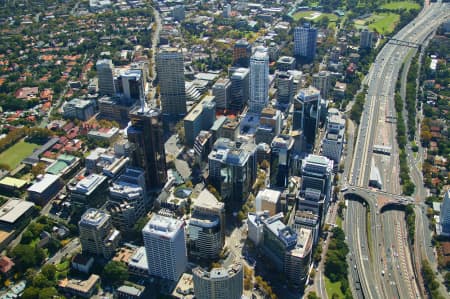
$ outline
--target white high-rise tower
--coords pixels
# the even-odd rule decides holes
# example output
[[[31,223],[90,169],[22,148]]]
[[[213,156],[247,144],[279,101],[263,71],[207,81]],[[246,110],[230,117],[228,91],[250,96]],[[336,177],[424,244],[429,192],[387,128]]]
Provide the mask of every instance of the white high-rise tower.
[[[185,225],[183,221],[155,214],[154,214],[142,231],[149,269],[149,274],[174,281],[177,281],[185,270],[187,265],[187,255],[185,235]]]
[[[255,51],[250,60],[250,88],[249,111],[251,112],[259,114],[263,108],[267,105],[269,98],[269,56],[266,48],[262,47],[257,47]]]

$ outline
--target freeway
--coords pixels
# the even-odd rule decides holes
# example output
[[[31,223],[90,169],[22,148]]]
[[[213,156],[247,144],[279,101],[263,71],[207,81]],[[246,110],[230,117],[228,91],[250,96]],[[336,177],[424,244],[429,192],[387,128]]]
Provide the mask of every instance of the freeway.
[[[348,241],[358,273],[352,272],[349,279],[353,284],[359,280],[365,297],[370,298],[414,298],[419,296],[417,282],[411,279],[412,269],[408,245],[405,241],[405,226],[403,218],[397,214],[390,212],[380,215],[376,207],[380,198],[387,197],[392,197],[401,192],[399,183],[398,148],[395,138],[396,127],[394,123],[386,122],[386,117],[395,115],[394,99],[395,85],[399,70],[411,48],[395,42],[388,42],[379,53],[367,77],[368,87],[365,104],[358,131],[350,173],[349,185],[358,186],[365,189],[368,185],[371,169],[374,165],[379,169],[382,183],[382,187],[386,194],[374,194],[369,192],[363,196],[368,202],[370,206],[369,214],[360,203],[348,201],[347,218],[345,222],[345,229],[349,237]],[[447,4],[433,3],[422,11],[419,16],[395,35],[394,39],[422,44],[440,23],[448,17],[449,12]],[[391,146],[391,156],[372,154],[373,145]],[[393,279],[386,279],[382,274],[384,270],[388,278],[390,274]],[[368,223],[370,234],[365,233]],[[361,221],[368,216],[367,223]]]

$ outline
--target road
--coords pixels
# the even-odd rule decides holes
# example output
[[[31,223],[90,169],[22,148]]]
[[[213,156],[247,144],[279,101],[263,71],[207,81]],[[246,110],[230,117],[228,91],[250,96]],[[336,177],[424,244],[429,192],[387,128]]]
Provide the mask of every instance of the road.
[[[356,283],[359,277],[365,298],[415,298],[418,294],[418,287],[416,281],[408,277],[412,270],[408,245],[404,240],[405,230],[404,218],[390,212],[380,215],[377,211],[376,205],[382,194],[371,200],[372,195],[366,194],[370,205],[370,213],[366,214],[364,207],[359,203],[349,201],[345,229],[349,238],[349,246],[353,253],[358,276],[350,275],[351,282]],[[395,138],[396,124],[386,122],[386,116],[395,116],[394,97],[395,85],[399,70],[411,48],[399,45],[391,41],[385,45],[378,55],[367,76],[368,88],[364,109],[361,119],[350,172],[349,184],[367,188],[372,165],[376,166],[380,171],[381,178],[386,195],[400,193],[398,157],[398,150]],[[417,18],[397,33],[394,38],[398,40],[422,43],[448,15],[448,7],[440,3],[433,3],[422,11]],[[391,146],[391,155],[383,155],[372,154],[373,145]],[[380,263],[381,259],[385,260],[394,257],[401,257],[401,261],[393,265]],[[387,279],[381,275],[384,270],[388,276],[392,274],[393,279]],[[366,224],[360,220],[370,216]],[[368,261],[366,246],[370,246]],[[370,235],[365,231],[368,224],[370,229]],[[397,252],[392,252],[392,246],[397,247]]]

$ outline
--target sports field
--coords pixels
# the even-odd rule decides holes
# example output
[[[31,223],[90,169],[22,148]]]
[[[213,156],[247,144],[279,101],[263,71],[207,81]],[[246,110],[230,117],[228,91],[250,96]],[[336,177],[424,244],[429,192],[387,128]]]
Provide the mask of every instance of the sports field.
[[[367,18],[363,19],[357,19],[354,21],[356,28],[360,29],[361,28],[367,27],[372,30],[376,31],[381,34],[389,34],[393,32],[397,23],[398,23],[400,19],[400,15],[393,13],[376,13]]]
[[[401,9],[403,10],[420,9],[420,5],[418,3],[409,1],[400,1],[398,2],[393,2],[387,3],[382,5],[381,8],[389,10],[397,10]]]
[[[22,140],[6,150],[6,151],[0,153],[0,159],[1,163],[5,163],[6,164],[12,169],[16,168],[22,160],[31,154],[39,145],[33,143],[29,143]]]
[[[293,17],[294,20],[297,21],[302,18],[303,18],[308,21],[315,22],[320,21],[323,17],[327,16],[330,22],[334,22],[338,19],[337,15],[330,13],[324,13],[316,11],[299,11],[294,14]]]

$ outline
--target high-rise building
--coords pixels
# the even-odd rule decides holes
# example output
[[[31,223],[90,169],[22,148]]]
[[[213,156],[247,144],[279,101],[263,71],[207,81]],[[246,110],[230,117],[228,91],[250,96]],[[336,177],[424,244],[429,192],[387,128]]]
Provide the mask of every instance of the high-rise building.
[[[275,42],[271,42],[268,47],[269,60],[272,61],[276,61],[278,59],[279,55],[280,48]]]
[[[290,227],[285,225],[282,221],[284,217],[282,212],[264,220],[262,247],[264,253],[273,263],[277,270],[285,273],[290,282],[297,286],[301,286],[306,280],[311,260],[312,244],[312,240],[311,229],[302,228],[297,232]]]
[[[177,5],[173,7],[172,12],[172,16],[174,19],[175,20],[180,22],[184,20],[185,18],[185,6],[183,5]]]
[[[269,57],[266,48],[262,47],[258,47],[255,51],[250,60],[250,92],[249,107],[249,111],[253,113],[259,114],[263,108],[267,105],[269,98]]]
[[[231,99],[231,82],[229,79],[225,78],[221,78],[216,81],[216,82],[212,87],[212,92],[215,97],[216,101],[216,108],[223,109],[228,109],[230,105]]]
[[[370,31],[367,29],[362,29],[360,33],[360,48],[372,48],[373,44],[374,36],[375,36],[374,32]]]
[[[236,111],[242,110],[244,106],[247,102],[249,97],[249,75],[250,71],[246,68],[237,68],[232,74],[230,78],[231,82],[231,94],[230,109]]]
[[[440,227],[441,235],[448,236],[450,236],[450,190],[448,190],[445,193],[442,204],[441,203],[440,220]]]
[[[333,161],[325,157],[309,154],[304,160],[302,166],[302,182],[299,194],[298,195],[298,204],[297,209],[301,211],[305,210],[309,211],[318,216],[322,225],[325,221],[325,217],[331,197],[331,190],[333,165]]]
[[[250,57],[252,53],[252,47],[248,42],[247,40],[243,39],[239,40],[238,40],[234,46],[233,51],[233,64],[239,66],[244,67],[248,67],[249,65]]]
[[[274,187],[286,187],[288,182],[289,177],[291,172],[291,154],[294,143],[294,139],[288,135],[277,135],[273,140],[271,144],[271,158],[270,185]]]
[[[232,9],[231,4],[227,3],[229,4],[225,4],[223,8],[223,16],[224,18],[228,18],[231,17],[231,11],[232,13],[231,7]]]
[[[317,29],[312,27],[311,27],[310,23],[306,23],[301,27],[296,27],[294,30],[294,55],[306,58],[308,60],[313,60],[315,56],[317,39]]]
[[[75,98],[63,104],[63,117],[65,118],[74,119],[78,119],[82,121],[85,121],[91,118],[95,113],[95,109],[93,103],[89,100],[83,100],[76,98]]]
[[[98,78],[98,83],[99,91],[100,95],[105,95],[114,96],[116,92],[115,90],[113,70],[114,68],[112,61],[113,60],[107,59],[102,59],[97,61],[96,66]]]
[[[281,56],[277,61],[277,70],[282,71],[294,70],[296,66],[296,60],[294,57],[288,56]]]
[[[270,144],[275,136],[281,133],[282,119],[281,113],[280,111],[270,107],[265,107],[267,108],[262,109],[261,114],[259,120],[259,125],[256,129],[255,136],[255,140],[257,144],[261,143],[265,143]]]
[[[327,132],[322,143],[322,154],[326,157],[333,160],[336,168],[339,165],[342,153],[344,141],[345,121],[340,112],[336,108],[332,108],[328,110],[327,125]]]
[[[269,211],[265,210],[267,211],[262,211],[252,212],[248,214],[247,224],[248,226],[248,238],[257,246],[261,245],[263,241],[264,233],[263,229],[264,227],[264,221],[268,218],[270,217],[269,212]]]
[[[170,115],[176,117],[182,116],[186,114],[186,96],[184,72],[184,60],[182,51],[180,49],[171,47],[162,46],[156,56],[156,65],[158,77],[159,78],[161,102],[163,114]]]
[[[199,267],[192,269],[193,275],[195,297],[199,299],[241,299],[243,292],[243,268],[241,264],[233,264],[227,268],[214,268],[209,272]]]
[[[132,69],[125,72],[121,74],[121,80],[122,84],[123,94],[125,100],[123,104],[126,105],[131,105],[144,96],[144,81],[143,74],[142,70],[138,69]]]
[[[132,162],[134,166],[142,168],[145,172],[145,184],[148,189],[154,189],[163,186],[167,180],[165,153],[163,135],[163,128],[161,116],[161,113],[157,110],[145,108],[137,108],[130,113],[131,124],[128,128],[127,133],[128,139],[133,148],[132,158]]]
[[[188,235],[189,253],[194,256],[205,259],[213,259],[218,258],[221,251],[225,243],[225,212],[224,203],[218,201],[213,194],[206,189],[204,189],[197,198],[193,199],[193,211],[187,229]]]
[[[205,96],[200,103],[199,103],[188,113],[184,119],[185,139],[186,144],[190,146],[194,146],[195,139],[201,130],[209,130],[213,124],[215,119],[215,109],[216,105],[214,96]]]
[[[294,80],[292,75],[287,72],[278,72],[277,75],[276,79],[277,93],[277,103],[284,106],[292,103],[295,91],[294,90]]]
[[[211,152],[208,157],[209,173],[209,181],[217,190],[221,195],[222,199],[227,200],[231,200],[237,202],[241,202],[247,198],[256,174],[256,164],[255,153],[256,147],[254,144],[244,143],[240,147],[234,142],[229,139],[223,138],[219,138],[215,143]]]
[[[125,171],[109,188],[109,200],[107,203],[106,208],[111,216],[113,225],[123,233],[130,232],[138,219],[146,215],[146,193],[144,172],[140,169],[128,167]]]
[[[311,145],[314,145],[316,134],[319,126],[320,118],[321,99],[319,90],[311,86],[310,87],[302,89],[300,91],[296,96],[294,100],[293,109],[293,130],[298,130],[299,129],[303,131],[307,142]]]
[[[259,191],[255,199],[256,209],[257,212],[262,211],[268,211],[270,216],[272,216],[280,212],[281,206],[280,200],[281,192],[279,191],[266,188],[267,189],[261,190]]]
[[[100,210],[90,208],[82,216],[78,224],[79,228],[79,237],[83,253],[91,254],[104,257],[106,259],[111,258],[114,254],[120,240],[120,232],[112,226],[110,215]]]
[[[322,98],[327,99],[332,86],[332,80],[331,73],[328,71],[320,71],[320,72],[313,75],[312,86],[313,86],[319,90]]]
[[[177,281],[186,269],[187,263],[187,255],[185,235],[185,225],[183,221],[156,214],[153,214],[152,217],[142,230],[148,265],[149,270],[149,274],[173,281]]]

